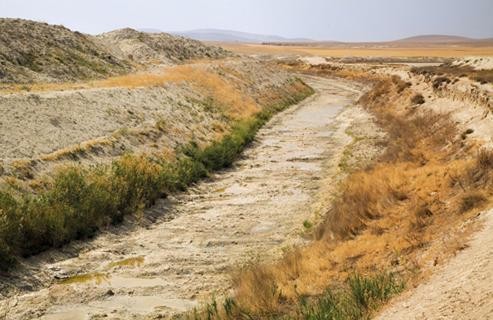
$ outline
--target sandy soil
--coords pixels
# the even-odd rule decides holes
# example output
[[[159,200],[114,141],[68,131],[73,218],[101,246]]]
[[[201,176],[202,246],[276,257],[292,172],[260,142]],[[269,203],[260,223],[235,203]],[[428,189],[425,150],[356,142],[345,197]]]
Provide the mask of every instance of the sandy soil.
[[[491,285],[491,279],[493,279],[493,239],[493,209],[482,214],[480,218],[484,223],[483,229],[475,235],[468,248],[462,251],[433,275],[427,282],[401,297],[392,305],[379,315],[377,319],[460,319],[493,319],[493,291]]]
[[[161,202],[147,213],[158,221],[139,228],[129,221],[122,227],[102,235],[88,244],[75,244],[61,250],[49,252],[25,262],[25,269],[12,276],[11,281],[18,293],[0,302],[0,314],[5,313],[7,319],[145,319],[185,311],[210,298],[212,293],[222,294],[229,289],[229,273],[238,265],[256,258],[271,259],[279,256],[286,247],[302,243],[301,234],[303,221],[312,217],[313,202],[322,183],[334,169],[344,148],[352,139],[342,134],[352,118],[350,112],[362,119],[362,110],[348,107],[342,114],[343,107],[352,103],[361,92],[342,81],[310,78],[310,83],[318,92],[315,96],[277,116],[259,134],[257,140],[233,169],[218,174],[209,181],[200,184],[186,194]]]

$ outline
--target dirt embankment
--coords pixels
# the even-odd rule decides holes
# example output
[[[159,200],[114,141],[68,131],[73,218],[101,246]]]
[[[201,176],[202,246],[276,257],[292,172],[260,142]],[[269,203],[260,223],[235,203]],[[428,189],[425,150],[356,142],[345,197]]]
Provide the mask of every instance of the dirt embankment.
[[[147,63],[162,64],[174,64],[192,59],[212,59],[223,58],[232,54],[220,47],[210,46],[206,45],[199,41],[163,33],[149,33],[141,32],[128,28],[102,34],[95,37],[95,41],[105,47],[110,52],[120,59],[127,60],[141,64]]]
[[[493,292],[491,288],[491,279],[493,279],[493,213],[491,210],[480,215],[478,222],[483,226],[465,245],[467,247],[460,252],[446,264],[435,270],[433,276],[421,285],[400,297],[380,314],[376,319],[461,319],[493,319]]]

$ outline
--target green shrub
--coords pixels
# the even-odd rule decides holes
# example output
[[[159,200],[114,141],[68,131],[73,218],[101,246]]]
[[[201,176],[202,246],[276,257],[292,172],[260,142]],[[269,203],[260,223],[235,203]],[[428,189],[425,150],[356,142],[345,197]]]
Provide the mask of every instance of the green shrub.
[[[395,294],[401,292],[403,288],[403,284],[397,280],[391,273],[381,273],[370,277],[363,277],[357,274],[354,275],[349,278],[348,283],[354,300],[357,304],[359,306],[366,310],[375,308],[382,302],[386,301]]]
[[[17,216],[17,212],[18,202],[11,196],[4,192],[0,192],[0,269],[5,269],[13,263],[15,254],[13,250],[20,242],[19,220]]]

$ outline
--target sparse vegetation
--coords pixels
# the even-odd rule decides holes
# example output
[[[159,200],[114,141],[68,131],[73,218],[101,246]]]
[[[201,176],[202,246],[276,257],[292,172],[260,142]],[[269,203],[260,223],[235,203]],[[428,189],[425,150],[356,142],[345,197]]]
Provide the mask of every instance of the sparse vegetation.
[[[470,128],[466,130],[461,134],[461,138],[464,140],[466,139],[468,135],[472,134],[474,131],[474,130]]]
[[[480,207],[482,205],[486,202],[487,202],[487,199],[484,194],[478,191],[474,191],[469,193],[462,196],[462,200],[460,208],[461,213],[462,212],[466,212],[474,208]]]
[[[433,79],[433,88],[436,90],[441,88],[445,85],[451,83],[451,81],[448,77],[442,76],[436,77],[438,78]]]
[[[430,76],[434,76],[438,77],[434,81],[434,88],[436,89],[440,87],[443,83],[449,83],[451,82],[450,78],[454,78],[467,77],[471,79],[479,82],[482,84],[489,83],[493,83],[493,70],[476,70],[469,66],[454,66],[450,64],[443,64],[439,66],[413,67],[411,71],[414,73],[430,77]]]
[[[304,220],[303,222],[303,226],[306,230],[310,230],[313,226],[313,223],[308,220]]]
[[[391,79],[392,81],[397,88],[397,93],[401,93],[412,85],[410,82],[403,81],[400,76],[395,75],[391,77]]]

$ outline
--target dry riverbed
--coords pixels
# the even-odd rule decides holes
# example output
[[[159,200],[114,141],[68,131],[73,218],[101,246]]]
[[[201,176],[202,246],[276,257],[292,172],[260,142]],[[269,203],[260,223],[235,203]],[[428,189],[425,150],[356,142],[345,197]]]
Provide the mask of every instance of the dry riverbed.
[[[316,213],[321,212],[328,201],[319,199],[319,192],[333,186],[340,177],[340,164],[345,155],[344,150],[354,139],[347,133],[350,126],[375,130],[369,123],[369,116],[353,104],[362,90],[349,82],[309,77],[308,82],[317,92],[314,96],[278,115],[260,131],[254,144],[243,155],[233,168],[219,173],[185,193],[162,201],[146,213],[142,219],[134,218],[118,228],[106,232],[89,243],[76,243],[59,250],[53,250],[23,262],[23,269],[12,275],[8,297],[0,300],[0,319],[4,314],[6,319],[151,319],[183,312],[208,301],[214,294],[219,296],[229,292],[231,272],[240,265],[256,259],[273,259],[280,256],[285,248],[303,243],[304,221],[316,219]]]

